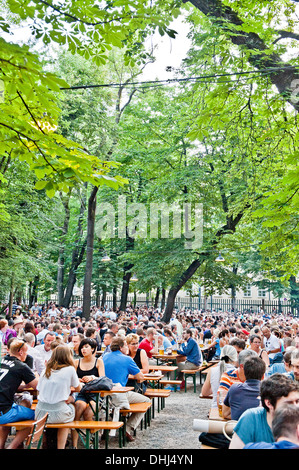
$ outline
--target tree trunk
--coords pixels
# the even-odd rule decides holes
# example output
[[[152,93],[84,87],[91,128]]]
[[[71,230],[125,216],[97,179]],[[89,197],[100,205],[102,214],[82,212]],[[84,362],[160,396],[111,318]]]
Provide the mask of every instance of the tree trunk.
[[[195,259],[191,264],[184,273],[183,273],[176,286],[174,286],[170,289],[167,297],[167,301],[166,306],[162,320],[163,322],[167,323],[170,321],[174,306],[175,302],[176,296],[179,291],[193,275],[202,263],[199,259]]]
[[[124,270],[122,288],[121,294],[120,309],[121,311],[125,311],[127,304],[127,300],[129,289],[130,279],[133,273],[129,272],[133,267],[134,265],[130,263],[125,263],[124,266]],[[128,235],[128,230],[126,233],[126,252],[127,252],[133,249],[134,245],[134,238],[133,238]]]
[[[299,73],[295,66],[282,60],[277,54],[269,52],[269,48],[261,38],[254,32],[237,31],[233,26],[241,26],[244,22],[232,8],[223,4],[220,0],[183,0],[183,3],[187,3],[188,1],[209,18],[213,25],[218,26],[221,31],[231,33],[229,36],[232,43],[253,52],[248,59],[249,63],[259,70],[263,71],[270,68],[277,69],[272,71],[267,70],[267,75],[282,97],[286,101],[294,108],[299,111],[299,101],[292,99],[292,86],[299,77]]]
[[[132,274],[129,270],[135,265],[131,264],[125,263],[124,267],[124,271],[122,287],[120,305],[120,309],[121,311],[125,311],[127,305],[127,301],[129,289],[130,279],[132,275]]]
[[[158,286],[157,288],[154,302],[154,308],[157,308],[158,306],[159,296],[160,292],[160,288]]]
[[[8,309],[8,315],[7,313],[8,318],[11,318],[12,314],[12,310],[14,297],[14,282],[12,277],[11,282],[11,284],[9,296]]]
[[[165,307],[166,293],[166,292],[165,288],[162,287],[162,291],[161,304],[161,310],[162,312]]]
[[[34,305],[35,301],[36,303],[37,301],[38,290],[39,276],[35,276],[33,282],[30,299],[30,303],[29,301],[30,306]]]
[[[231,301],[232,299],[231,306],[231,310],[235,312],[236,298],[236,287],[233,283],[231,286]],[[234,274],[237,274],[238,268],[238,266],[234,264],[232,269]]]
[[[105,307],[107,295],[107,293],[106,289],[103,289],[101,304],[101,307]]]
[[[76,272],[79,266],[82,262],[84,256],[87,240],[85,239],[82,244],[83,226],[83,220],[86,207],[86,184],[85,186],[85,190],[82,196],[80,194],[81,200],[80,212],[78,220],[75,242],[75,246],[72,253],[72,259],[67,281],[63,300],[61,305],[67,308],[69,307],[70,303],[77,277]]]
[[[60,238],[60,245],[57,264],[58,265],[57,270],[57,283],[58,303],[61,307],[64,297],[64,276],[65,254],[65,244],[66,236],[68,232],[70,216],[70,210],[69,206],[70,194],[65,198],[63,198],[61,193],[60,197],[64,208],[65,214],[64,223],[62,229],[62,235]]]
[[[86,260],[85,272],[83,292],[83,305],[82,314],[87,320],[90,318],[91,296],[91,291],[93,264],[94,233],[95,224],[96,206],[96,198],[98,190],[98,187],[94,187],[89,198],[88,205],[87,233]]]
[[[113,311],[116,312],[117,308],[117,287],[114,287],[113,290]]]

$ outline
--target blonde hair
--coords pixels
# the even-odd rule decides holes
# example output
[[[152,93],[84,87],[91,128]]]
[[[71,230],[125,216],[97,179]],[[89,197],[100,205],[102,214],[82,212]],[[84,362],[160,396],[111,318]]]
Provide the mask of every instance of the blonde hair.
[[[127,345],[128,344],[129,344],[135,340],[139,341],[139,336],[137,334],[131,333],[130,334],[126,336]]]
[[[75,367],[75,366],[71,349],[66,345],[58,345],[52,352],[51,357],[47,363],[45,371],[45,377],[49,378],[51,374],[51,372],[55,370],[59,370],[65,367],[71,366]]]

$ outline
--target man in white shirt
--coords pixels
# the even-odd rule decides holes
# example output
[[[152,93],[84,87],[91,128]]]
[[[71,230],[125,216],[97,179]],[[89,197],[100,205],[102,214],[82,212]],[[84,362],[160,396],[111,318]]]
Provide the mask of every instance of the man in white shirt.
[[[268,354],[270,360],[270,364],[271,364],[276,354],[280,352],[281,350],[281,344],[278,337],[271,333],[270,329],[267,327],[263,327],[262,329],[262,333],[264,337],[264,347],[266,350]]]
[[[59,311],[55,306],[54,303],[47,312],[47,314],[50,318],[50,320],[51,322],[55,320],[56,320],[57,316],[60,312]]]
[[[28,347],[28,355],[32,357],[33,359],[33,372],[34,370],[39,376],[44,368],[44,361],[41,355],[36,347],[34,347],[35,343],[35,339],[34,334],[30,333],[26,333],[24,336],[24,340],[26,343]]]
[[[45,323],[41,322],[37,322],[39,323],[36,323],[36,328],[38,332],[36,337],[38,345],[39,344],[41,344],[43,342],[44,338],[49,331],[46,327]]]
[[[45,368],[47,362],[50,358],[52,354],[51,343],[55,340],[56,336],[53,332],[48,332],[44,338],[44,344],[39,345],[35,346],[35,348],[41,356],[43,364],[43,368]]]

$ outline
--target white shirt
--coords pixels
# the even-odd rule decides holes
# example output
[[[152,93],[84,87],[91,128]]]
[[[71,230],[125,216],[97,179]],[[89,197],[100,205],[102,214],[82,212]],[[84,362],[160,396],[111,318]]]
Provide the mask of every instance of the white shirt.
[[[37,335],[36,338],[38,342],[41,342],[49,331],[50,330],[48,330],[46,328],[42,329]]]
[[[38,373],[40,375],[44,369],[45,367],[45,362],[37,349],[37,347],[31,347],[28,343],[28,355],[30,355],[33,359],[33,371]]]
[[[78,387],[80,382],[75,369],[73,366],[67,366],[61,369],[52,371],[49,378],[45,377],[43,372],[40,378],[38,383],[37,390],[39,391],[38,400],[45,403],[53,404],[57,403],[61,401],[66,401],[71,393],[71,387]]]
[[[278,339],[275,335],[271,334],[269,338],[269,339],[264,338],[264,344],[266,351],[277,349],[281,350],[280,349],[280,345],[281,346],[279,338]],[[269,358],[273,359],[276,353],[271,353],[267,356],[269,356]]]
[[[44,344],[40,345],[35,346],[35,348],[38,352],[40,355],[44,366],[43,367],[45,368],[47,362],[50,358],[52,354],[52,350],[51,349],[48,351],[45,350]]]
[[[115,312],[111,311],[109,314],[110,318],[110,320],[115,321],[117,318],[117,316]]]
[[[47,311],[47,315],[51,316],[49,317],[54,317],[56,318],[58,313],[59,313],[57,309],[50,309]]]

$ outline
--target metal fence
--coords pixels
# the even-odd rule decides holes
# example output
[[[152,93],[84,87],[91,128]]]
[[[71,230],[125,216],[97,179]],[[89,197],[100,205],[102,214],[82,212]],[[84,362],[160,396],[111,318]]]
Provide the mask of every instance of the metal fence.
[[[275,312],[276,313],[291,314],[297,317],[299,316],[298,307],[295,301],[286,300],[288,301],[271,300],[261,299],[262,300],[239,299],[228,299],[216,298],[212,297],[201,298],[197,297],[183,298],[177,297],[175,304],[175,308],[180,309],[184,308],[193,310],[195,309],[212,310],[217,312],[221,311],[236,312],[249,312],[256,313],[263,309],[264,312],[269,313]],[[128,298],[127,305],[140,306],[145,305],[149,307],[154,307],[154,301],[152,297],[144,295],[135,296],[129,294]],[[82,306],[83,302],[83,296],[72,296],[70,305]],[[49,304],[51,301],[57,303],[57,298],[54,296],[46,298],[38,298],[37,300],[39,304]],[[109,308],[113,308],[113,296],[107,295],[105,305]],[[97,304],[96,298],[92,296],[91,305],[93,306]],[[120,299],[118,298],[115,305],[120,306]],[[161,307],[161,301],[160,300],[157,307]],[[24,300],[24,304],[29,304]]]
[[[215,310],[213,311],[243,312],[241,313],[250,312],[255,313],[260,312],[261,308],[265,313],[276,313],[291,314],[294,316],[298,316],[298,305],[290,300],[286,301],[272,300],[271,301],[263,299],[259,300],[239,299],[216,299],[212,297],[205,298],[193,297],[189,299],[177,299],[176,308],[180,309],[184,307],[194,309]]]

